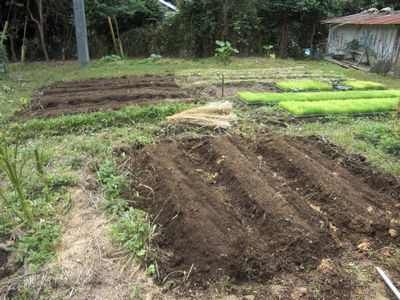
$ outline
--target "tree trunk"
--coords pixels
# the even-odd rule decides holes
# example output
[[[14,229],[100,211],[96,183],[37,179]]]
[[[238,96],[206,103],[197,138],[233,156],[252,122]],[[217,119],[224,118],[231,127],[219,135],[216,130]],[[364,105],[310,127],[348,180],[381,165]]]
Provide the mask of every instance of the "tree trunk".
[[[316,31],[317,23],[314,23],[312,32],[310,40],[310,48],[313,49],[314,47],[314,40]]]
[[[227,39],[227,27],[228,9],[227,0],[224,0],[223,3],[223,8],[222,6],[223,14],[223,18],[222,22],[223,26],[222,36],[224,41],[228,40]]]
[[[14,38],[13,36],[11,37],[10,38],[10,48],[12,56],[12,60],[15,62],[17,61],[17,57],[15,49],[15,45]]]
[[[280,58],[283,58],[285,54],[285,52],[287,48],[288,41],[289,27],[288,17],[285,13],[285,15],[282,26],[282,35],[280,44],[279,55]]]
[[[45,57],[45,59],[48,63],[49,59],[50,61],[48,53],[46,46],[45,38],[44,29],[43,23],[40,23],[40,26],[38,23],[38,28],[40,36],[42,50]]]
[[[44,23],[45,22],[43,14],[43,5],[42,0],[36,0],[36,4],[39,16],[39,19],[34,18],[34,17],[31,11],[29,9],[30,16],[31,18],[36,24],[39,32],[42,50],[46,61],[50,61],[48,53],[45,40]]]

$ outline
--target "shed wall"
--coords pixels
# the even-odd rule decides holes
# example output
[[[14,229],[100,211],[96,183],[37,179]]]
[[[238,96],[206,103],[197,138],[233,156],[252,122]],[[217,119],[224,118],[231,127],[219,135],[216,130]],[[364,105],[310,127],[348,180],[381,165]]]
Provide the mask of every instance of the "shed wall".
[[[340,54],[344,52],[346,47],[346,44],[356,39],[362,44],[372,49],[375,53],[378,60],[392,61],[393,63],[396,59],[399,41],[398,33],[399,25],[349,25],[333,25],[330,30],[327,49],[329,54]]]

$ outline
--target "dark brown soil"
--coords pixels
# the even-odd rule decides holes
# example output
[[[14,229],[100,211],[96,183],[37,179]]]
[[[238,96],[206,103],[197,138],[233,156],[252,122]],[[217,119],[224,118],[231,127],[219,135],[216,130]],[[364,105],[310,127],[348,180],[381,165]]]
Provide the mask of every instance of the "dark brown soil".
[[[14,252],[10,252],[3,250],[5,249],[0,248],[0,280],[8,276],[13,273],[19,268],[21,264],[16,261],[16,253]]]
[[[359,158],[349,158],[338,148],[317,138],[308,139],[272,136],[266,136],[247,146],[239,137],[218,136],[179,142],[166,142],[135,151],[130,158],[130,170],[134,180],[134,187],[144,198],[136,205],[156,217],[156,222],[162,226],[162,234],[158,244],[166,253],[165,259],[160,262],[160,283],[171,279],[189,281],[195,286],[206,287],[210,284],[225,279],[232,283],[266,283],[283,277],[300,278],[308,284],[318,282],[320,291],[329,299],[347,299],[351,296],[352,284],[345,271],[341,270],[339,258],[343,251],[357,251],[359,243],[369,242],[371,250],[392,243],[398,243],[400,239],[390,237],[388,233],[390,220],[399,218],[398,200],[400,195],[400,185],[395,179],[384,174],[376,173]],[[321,273],[318,267],[324,259],[331,260],[336,268]]]
[[[171,102],[186,102],[194,100],[189,95],[178,86],[176,84],[173,76],[158,77],[156,76],[146,76],[144,77],[125,77],[110,79],[95,79],[83,81],[62,82],[58,82],[48,87],[42,88],[30,109],[24,114],[29,117],[47,117],[98,111],[112,109],[119,109],[126,106],[133,105],[138,105],[153,104]]]

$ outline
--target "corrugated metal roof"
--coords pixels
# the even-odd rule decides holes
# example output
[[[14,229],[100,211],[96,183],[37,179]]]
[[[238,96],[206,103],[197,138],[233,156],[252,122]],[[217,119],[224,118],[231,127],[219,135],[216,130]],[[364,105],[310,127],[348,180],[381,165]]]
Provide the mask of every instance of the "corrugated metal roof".
[[[400,25],[400,12],[398,11],[388,14],[376,14],[362,13],[341,17],[329,19],[322,21],[322,23],[327,24],[346,24],[369,25]]]

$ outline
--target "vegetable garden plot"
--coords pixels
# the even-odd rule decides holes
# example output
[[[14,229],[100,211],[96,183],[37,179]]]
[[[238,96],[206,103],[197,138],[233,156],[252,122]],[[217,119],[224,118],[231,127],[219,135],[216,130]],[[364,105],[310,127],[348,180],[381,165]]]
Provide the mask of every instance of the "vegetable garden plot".
[[[59,82],[43,89],[38,97],[34,101],[30,109],[25,112],[25,116],[32,117],[44,117],[73,114],[113,109],[119,109],[126,106],[176,102],[188,102],[193,100],[187,93],[176,84],[173,76],[160,77],[156,76],[146,76],[144,77],[127,77],[103,79],[95,79],[83,81],[63,82]]]
[[[173,280],[191,282],[194,286],[203,287],[225,278],[234,283],[265,283],[276,278],[296,277],[307,282],[320,282],[322,289],[334,299],[349,299],[352,292],[351,281],[340,267],[340,254],[347,250],[350,255],[361,241],[370,241],[372,250],[400,241],[398,237],[392,239],[388,233],[391,218],[399,218],[399,212],[395,205],[400,194],[393,180],[389,181],[384,175],[370,172],[370,168],[361,162],[338,155],[338,150],[329,152],[330,147],[320,140],[264,136],[254,144],[247,144],[239,137],[218,136],[174,142],[165,142],[131,152],[129,158],[129,169],[133,179],[132,186],[142,197],[134,203],[155,217],[162,231],[157,245],[169,255],[158,262],[160,281]],[[316,270],[322,259],[330,259],[338,269],[327,273],[320,273]]]
[[[304,67],[293,67],[289,68],[277,68],[237,70],[202,70],[196,73],[184,71],[179,73],[178,80],[183,85],[196,86],[200,86],[214,84],[219,84],[221,81],[221,74],[225,74],[225,83],[234,85],[237,84],[266,82],[270,83],[274,81],[283,81],[291,79],[296,80],[307,80],[340,81],[344,79],[344,77],[335,73],[324,72],[315,70],[310,70]]]
[[[368,113],[390,112],[396,109],[399,99],[397,98],[390,98],[388,99],[385,98],[381,99],[367,99],[345,100],[317,101],[285,101],[279,103],[279,107],[283,108],[296,116],[317,115],[346,115]]]
[[[278,103],[284,101],[317,101],[340,100],[366,99],[389,98],[400,98],[400,90],[383,90],[381,91],[357,91],[335,92],[305,92],[273,93],[261,93],[241,92],[237,95],[244,101],[249,104],[269,104]]]

